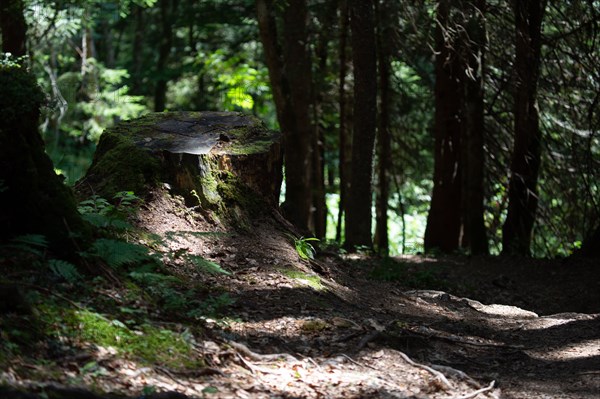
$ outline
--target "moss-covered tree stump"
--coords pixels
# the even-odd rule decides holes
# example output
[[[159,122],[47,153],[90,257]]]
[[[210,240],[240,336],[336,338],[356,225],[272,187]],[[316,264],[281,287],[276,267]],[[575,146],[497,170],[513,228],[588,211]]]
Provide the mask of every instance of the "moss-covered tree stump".
[[[216,214],[237,217],[251,207],[264,207],[264,203],[277,206],[282,178],[282,156],[279,133],[269,131],[259,119],[245,114],[229,112],[178,112],[174,113],[153,113],[134,120],[123,122],[103,133],[97,148],[92,165],[78,186],[78,191],[89,194],[94,193],[109,199],[119,191],[133,191],[139,196],[145,196],[158,187],[168,187],[171,192],[184,197],[189,206],[197,205]]]

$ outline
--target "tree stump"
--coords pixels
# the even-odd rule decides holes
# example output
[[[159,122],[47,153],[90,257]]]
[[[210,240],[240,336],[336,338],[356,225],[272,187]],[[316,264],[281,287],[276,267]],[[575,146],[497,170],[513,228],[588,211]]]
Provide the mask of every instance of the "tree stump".
[[[142,198],[158,187],[165,186],[173,193],[185,197],[186,204],[227,216],[239,217],[239,212],[254,208],[264,208],[265,203],[277,207],[282,179],[282,153],[279,133],[268,130],[261,121],[252,116],[231,112],[174,112],[170,113],[152,113],[137,119],[123,122],[105,131],[101,137],[91,166],[86,175],[77,185],[79,192],[85,195],[97,194],[110,200],[119,191],[132,191]]]

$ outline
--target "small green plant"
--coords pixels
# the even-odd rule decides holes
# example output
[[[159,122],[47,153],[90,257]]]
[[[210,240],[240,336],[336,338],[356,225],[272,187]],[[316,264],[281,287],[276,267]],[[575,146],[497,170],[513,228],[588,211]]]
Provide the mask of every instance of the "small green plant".
[[[0,193],[4,192],[8,190],[8,188],[5,184],[5,181],[1,179],[0,180]]]
[[[319,239],[312,237],[305,238],[305,237],[296,238],[293,236],[289,235],[293,241],[295,249],[298,254],[302,259],[307,260],[314,259],[316,252],[315,247],[309,242],[314,241],[319,241]]]
[[[154,263],[155,259],[148,251],[146,247],[136,244],[130,243],[120,240],[102,238],[97,240],[92,244],[91,251],[85,254],[88,257],[97,257],[105,261],[110,266],[114,268],[118,268],[127,264],[141,263],[146,261]]]
[[[60,277],[70,283],[74,283],[80,280],[82,277],[78,271],[76,266],[66,261],[58,259],[48,258],[48,242],[45,236],[36,234],[28,234],[15,237],[10,242],[3,247],[29,255],[33,258],[29,261],[31,265],[38,268],[43,268],[47,267],[55,276]]]
[[[196,306],[197,307],[187,313],[188,317],[199,319],[210,318],[216,318],[220,316],[225,308],[233,304],[236,301],[230,297],[228,293],[224,293],[217,296],[212,296],[207,298]]]
[[[82,279],[82,275],[78,271],[76,267],[72,264],[63,260],[54,259],[50,259],[47,263],[51,271],[56,275],[61,277],[65,280],[70,283],[75,283]]]
[[[101,228],[114,232],[120,232],[128,230],[132,228],[131,224],[127,221],[127,217],[134,213],[138,204],[142,201],[132,191],[123,191],[116,193],[113,197],[113,204],[104,198],[97,195],[93,195],[88,199],[80,202],[78,206],[78,210],[84,220],[97,227]]]

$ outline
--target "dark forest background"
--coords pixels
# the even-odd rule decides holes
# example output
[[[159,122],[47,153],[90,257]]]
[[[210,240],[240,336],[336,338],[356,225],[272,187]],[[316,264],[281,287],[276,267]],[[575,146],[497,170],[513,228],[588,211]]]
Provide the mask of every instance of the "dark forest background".
[[[46,94],[40,127],[56,171],[72,186],[81,177],[91,162],[96,144],[104,128],[151,111],[224,110],[251,113],[285,134],[285,180],[282,209],[288,219],[307,232],[352,249],[374,247],[380,253],[452,252],[532,255],[538,257],[568,256],[583,246],[594,252],[600,239],[600,50],[600,1],[590,0],[556,1],[537,0],[417,1],[365,0],[166,0],[70,1],[2,0],[0,10],[2,37],[2,69],[19,62],[29,68]]]

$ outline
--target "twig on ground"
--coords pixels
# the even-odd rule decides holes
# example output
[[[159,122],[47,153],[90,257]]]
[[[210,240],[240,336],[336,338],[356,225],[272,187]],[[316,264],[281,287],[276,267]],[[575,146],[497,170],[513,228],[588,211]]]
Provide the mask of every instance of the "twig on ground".
[[[238,352],[243,354],[249,358],[255,361],[274,361],[282,359],[293,362],[298,362],[298,359],[292,355],[287,353],[269,354],[260,354],[252,351],[245,345],[237,342],[231,341],[226,342]]]
[[[486,387],[478,390],[468,394],[462,396],[454,397],[452,398],[455,399],[468,399],[473,398],[478,395],[485,392],[489,391],[493,389],[495,385],[495,381],[493,381]]]
[[[447,374],[453,375],[462,380],[466,381],[472,385],[477,388],[481,388],[481,385],[475,380],[462,371],[448,366],[438,365],[432,365],[431,367],[434,369]]]
[[[404,359],[408,363],[418,368],[424,369],[432,374],[444,385],[449,389],[454,389],[452,385],[442,373],[428,366],[421,364],[415,362],[402,352],[397,350],[389,349],[393,352],[396,353]]]
[[[354,360],[349,356],[345,354],[341,354],[341,356],[347,359],[352,363],[361,367],[365,367],[370,368],[374,370],[378,371],[380,370],[372,366],[366,364],[362,364]]]

